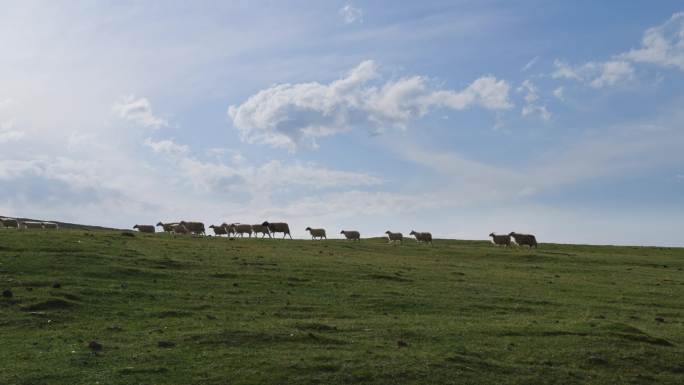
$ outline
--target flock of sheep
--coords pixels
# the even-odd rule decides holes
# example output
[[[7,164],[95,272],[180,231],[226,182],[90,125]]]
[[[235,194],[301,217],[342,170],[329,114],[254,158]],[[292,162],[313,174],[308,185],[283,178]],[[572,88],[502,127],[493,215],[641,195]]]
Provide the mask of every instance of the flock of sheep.
[[[27,229],[59,229],[59,224],[52,222],[30,221],[21,221],[15,218],[0,217],[0,227],[6,228]]]
[[[243,237],[247,234],[251,238],[253,233],[256,238],[260,233],[262,238],[267,236],[271,238],[281,232],[284,238],[288,235],[292,240],[289,225],[283,222],[265,222],[259,224],[223,223],[219,225],[213,225],[209,226],[216,236]],[[156,233],[156,227],[161,227],[165,233],[176,234],[205,235],[206,231],[204,223],[198,222],[182,221],[178,222],[168,223],[159,222],[156,226],[150,225],[136,225],[132,227],[142,233]],[[492,244],[509,247],[514,243],[521,246],[538,247],[535,235],[512,232],[504,235],[498,235],[494,233],[488,234],[492,239]],[[59,229],[58,224],[53,222],[29,221],[21,221],[15,218],[0,217],[0,227],[22,229]],[[432,233],[411,231],[410,235],[419,243],[432,244]],[[314,228],[308,227],[304,230],[309,232],[313,240],[327,239],[326,230],[321,228]],[[394,244],[398,242],[403,244],[403,233],[386,231],[388,242]],[[354,241],[360,241],[361,237],[358,231],[341,230],[340,234],[344,235],[347,240]]]
[[[226,235],[229,237],[243,237],[246,235],[251,238],[253,233],[256,238],[260,233],[262,238],[267,237],[271,238],[277,234],[282,232],[284,238],[288,236],[292,239],[288,223],[280,222],[266,222],[259,224],[246,224],[236,223],[216,225],[209,226],[213,231],[216,236]],[[155,225],[142,225],[136,224],[133,228],[143,233],[155,233],[157,227],[161,227],[164,232],[172,234],[181,234],[204,235],[206,234],[205,224],[197,222],[179,221],[181,222],[166,223],[160,222]],[[308,227],[304,229],[310,233],[312,240],[321,239],[327,239],[326,230],[321,228],[314,228]],[[410,235],[414,236],[417,242],[422,242],[432,244],[432,235],[428,232],[421,232],[411,231]],[[340,233],[348,240],[353,241],[360,241],[361,237],[359,231],[342,230]],[[403,233],[387,231],[386,234],[390,243],[403,243]]]
[[[251,238],[253,233],[256,238],[260,234],[263,239],[266,235],[270,238],[277,233],[283,233],[283,238],[289,236],[292,240],[289,225],[283,222],[265,222],[253,225],[237,223],[214,225],[209,226],[214,232],[216,236],[243,237],[247,234]],[[136,225],[132,228],[144,233],[156,233],[156,227],[162,227],[163,231],[172,234],[183,234],[206,235],[204,223],[181,221],[180,222],[168,223],[159,222],[156,226],[150,225]],[[491,232],[492,242],[496,245],[510,246],[514,243],[521,246],[538,247],[535,235],[512,232],[507,235],[497,235]],[[419,243],[432,244],[432,234],[428,232],[421,232],[411,231],[410,235]],[[310,233],[312,240],[327,239],[326,230],[321,228],[314,228],[308,227],[304,229]],[[403,233],[386,231],[388,242],[394,244],[398,242],[403,244]],[[349,241],[360,241],[361,237],[358,231],[343,230],[339,232]]]

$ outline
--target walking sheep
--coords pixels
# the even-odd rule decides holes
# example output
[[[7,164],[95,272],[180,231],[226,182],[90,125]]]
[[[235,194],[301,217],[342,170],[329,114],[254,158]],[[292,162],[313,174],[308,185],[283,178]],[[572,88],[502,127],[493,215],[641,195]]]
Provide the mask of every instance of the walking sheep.
[[[283,233],[283,239],[287,236],[289,236],[291,240],[292,238],[290,232],[289,225],[286,223],[271,223],[266,221],[262,223],[263,226],[267,226],[270,232],[275,234],[276,233]]]
[[[208,227],[212,229],[213,229],[215,235],[220,237],[222,235],[226,235],[227,233],[227,232],[226,228],[222,225],[212,225]]]
[[[180,224],[184,226],[189,230],[191,234],[200,235],[205,235],[205,227],[203,223],[199,222],[195,222],[181,221]]]
[[[155,226],[149,225],[140,225],[136,224],[133,228],[138,230],[139,232],[144,233],[155,233]]]
[[[432,236],[430,232],[417,232],[413,230],[412,230],[410,234],[411,235],[415,236],[417,244],[418,243],[422,242],[431,244],[432,246]]]
[[[4,227],[11,228],[19,228],[19,223],[16,219],[12,218],[0,218],[0,221]]]
[[[325,238],[327,240],[325,229],[313,229],[309,227],[308,226],[305,230],[305,231],[309,231],[313,241],[317,238],[321,239]]]
[[[178,224],[173,225],[172,230],[172,234],[177,235],[184,235],[191,234],[191,232],[187,227],[180,223]]]
[[[523,234],[512,232],[508,236],[512,236],[517,244],[521,246],[526,245],[530,247],[531,249],[534,245],[534,247],[537,248],[537,243],[536,238],[534,235],[528,234]]]
[[[253,232],[255,236],[256,237],[258,233],[262,233],[262,239],[267,235],[271,238],[272,238],[268,226],[266,226],[262,224],[256,224],[251,226]]]
[[[402,233],[398,232],[394,233],[390,231],[386,231],[385,233],[388,237],[388,243],[396,243],[397,241],[403,244],[403,237]]]
[[[42,222],[32,221],[25,221],[20,223],[22,229],[43,229],[44,227]]]
[[[232,223],[229,228],[231,232],[235,234],[235,236],[240,235],[240,237],[244,237],[244,234],[247,233],[251,239],[251,237],[253,230],[252,231],[252,226],[248,224],[240,224]]]
[[[347,240],[354,241],[359,241],[360,243],[360,233],[357,231],[348,231],[342,230],[340,234],[343,234]]]
[[[511,235],[497,235],[493,233],[490,233],[489,236],[492,237],[492,242],[493,244],[498,246],[503,245],[507,247],[511,245]]]
[[[175,232],[174,231],[174,227],[178,225],[180,223],[162,223],[161,221],[155,225],[161,227],[162,227],[164,232],[171,233]]]
[[[230,237],[236,234],[233,228],[232,229],[232,224],[228,224],[224,222],[220,225],[225,228],[227,233],[228,237]]]

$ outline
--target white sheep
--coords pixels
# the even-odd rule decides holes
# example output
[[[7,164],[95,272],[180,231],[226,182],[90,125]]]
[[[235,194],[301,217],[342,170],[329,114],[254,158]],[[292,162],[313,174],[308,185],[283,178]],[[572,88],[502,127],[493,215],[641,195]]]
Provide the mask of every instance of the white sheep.
[[[313,240],[317,238],[321,239],[322,240],[323,238],[327,239],[326,233],[325,229],[320,228],[318,229],[312,229],[311,227],[307,227],[304,231],[309,231]]]
[[[424,242],[424,243],[428,243],[432,245],[432,234],[429,232],[417,232],[413,230],[412,230],[410,234],[411,235],[415,236],[416,240],[417,243]]]
[[[270,232],[274,234],[282,232],[283,234],[283,239],[287,236],[289,236],[291,240],[292,238],[290,232],[289,226],[287,223],[281,222],[275,222],[271,223],[271,222],[266,221],[262,223],[263,226],[267,226]]]
[[[180,223],[175,222],[169,223],[162,223],[161,221],[157,223],[156,226],[162,227],[164,232],[171,233],[175,232],[174,231],[174,227],[178,225]]]
[[[394,244],[398,241],[403,244],[403,237],[402,233],[398,232],[395,233],[390,231],[386,231],[385,233],[388,237],[388,243],[392,243]]]
[[[244,224],[234,223],[230,225],[230,227],[231,231],[237,236],[239,233],[240,237],[244,237],[245,233],[249,235],[250,239],[251,238],[252,232],[252,226],[248,224]]]
[[[19,222],[16,220],[18,219],[10,218],[0,218],[0,221],[4,227],[11,228],[19,228]]]
[[[184,235],[191,234],[191,231],[184,225],[179,223],[172,226],[172,232],[175,236],[176,234],[180,235]]]
[[[357,231],[347,231],[343,230],[339,233],[342,234],[343,234],[347,240],[354,241],[359,241],[360,243],[360,233]]]
[[[503,245],[507,247],[511,245],[511,235],[497,235],[492,232],[488,235],[493,238],[492,239],[492,243],[495,245],[500,246],[498,245]]]
[[[253,224],[255,225],[251,225],[255,238],[259,232],[260,233],[262,234],[262,240],[267,234],[271,239],[272,237],[268,226],[261,224]]]
[[[212,229],[213,229],[215,235],[217,236],[226,235],[227,233],[227,229],[222,225],[212,225],[208,227]]]
[[[149,225],[140,225],[136,224],[133,228],[138,230],[139,232],[144,233],[151,233],[151,234],[155,233],[155,226]]]
[[[34,221],[24,221],[20,223],[22,229],[44,229],[44,226],[42,222]]]
[[[201,235],[205,235],[205,227],[203,223],[199,222],[180,221],[182,222],[179,222],[189,230],[191,234]]]
[[[534,235],[530,234],[522,234],[514,232],[510,232],[509,236],[512,236],[517,244],[521,246],[526,245],[530,247],[530,248],[534,247],[537,248],[537,243],[536,238]]]

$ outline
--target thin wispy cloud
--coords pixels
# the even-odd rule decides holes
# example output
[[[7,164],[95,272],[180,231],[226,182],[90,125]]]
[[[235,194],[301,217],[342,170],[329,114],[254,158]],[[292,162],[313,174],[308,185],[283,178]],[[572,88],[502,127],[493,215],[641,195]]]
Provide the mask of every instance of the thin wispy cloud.
[[[361,9],[352,5],[348,3],[341,7],[338,11],[338,13],[341,18],[346,24],[350,24],[364,21],[363,20],[363,13]]]
[[[539,56],[536,56],[530,60],[522,69],[523,72],[525,72],[529,70],[537,63],[540,58]]]

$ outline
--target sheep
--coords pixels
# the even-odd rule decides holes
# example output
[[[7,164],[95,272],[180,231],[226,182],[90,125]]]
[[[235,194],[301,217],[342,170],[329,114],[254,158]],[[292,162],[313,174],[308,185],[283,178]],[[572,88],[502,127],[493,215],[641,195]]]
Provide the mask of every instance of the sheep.
[[[212,229],[213,229],[215,235],[217,236],[226,235],[227,233],[227,229],[222,225],[212,225],[208,227]]]
[[[511,246],[511,235],[497,235],[493,233],[490,233],[489,236],[492,237],[492,243],[497,246],[501,245],[505,245],[507,247]]]
[[[43,229],[44,227],[42,222],[32,221],[24,221],[20,223],[21,228],[24,229]]]
[[[530,247],[531,249],[534,245],[534,247],[537,248],[537,243],[536,238],[534,235],[530,234],[522,234],[514,232],[510,232],[509,236],[512,236],[517,244],[521,246],[526,245]]]
[[[231,232],[232,231],[236,236],[240,233],[240,237],[244,237],[244,234],[247,233],[251,239],[251,237],[253,230],[252,231],[252,226],[248,224],[242,224],[234,223],[230,225]]]
[[[172,232],[174,235],[177,234],[183,235],[187,234],[191,234],[190,230],[184,225],[179,223],[172,226]]]
[[[52,222],[43,222],[43,225],[45,229],[59,229],[59,227],[58,223]]]
[[[269,230],[268,226],[257,224],[251,226],[253,232],[255,236],[256,237],[258,233],[262,233],[262,239],[267,235],[271,238],[272,238],[271,234]]]
[[[398,241],[403,244],[403,236],[401,232],[394,233],[390,231],[386,231],[385,233],[388,237],[388,243],[393,243],[393,244],[397,241]]]
[[[133,228],[138,230],[139,232],[144,233],[155,233],[155,226],[149,225],[140,225],[136,224]]]
[[[290,232],[289,225],[286,223],[280,222],[279,224],[278,222],[272,223],[266,221],[262,223],[263,226],[267,226],[270,232],[273,233],[278,233],[282,232],[283,234],[283,239],[287,236],[289,236],[291,240],[292,238]]]
[[[162,223],[161,221],[155,225],[161,227],[162,227],[164,232],[171,233],[175,232],[174,231],[174,227],[178,225],[179,223],[174,222],[172,223]]]
[[[317,237],[322,240],[323,238],[327,239],[326,233],[325,229],[313,229],[309,227],[308,226],[305,230],[305,231],[309,231],[313,240],[315,240]]]
[[[412,230],[410,234],[411,235],[415,236],[417,244],[418,243],[422,242],[431,244],[432,246],[432,236],[430,232],[417,232],[413,230]]]
[[[225,222],[220,225],[225,228],[228,236],[230,237],[236,234],[233,228],[232,229],[232,225]]]
[[[354,241],[359,241],[360,243],[360,233],[357,231],[347,231],[343,230],[339,233],[342,234],[343,234],[347,240]]]
[[[11,228],[19,228],[19,223],[16,219],[12,218],[0,218],[0,221],[4,227]]]
[[[205,227],[203,223],[199,222],[195,222],[181,221],[180,224],[184,226],[189,230],[191,234],[201,235],[205,235]]]

